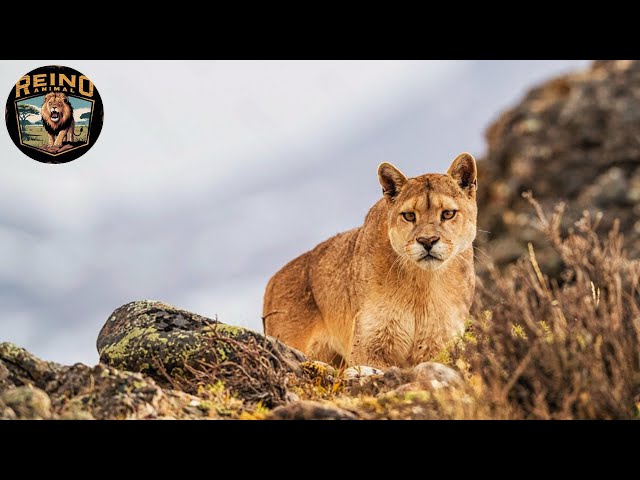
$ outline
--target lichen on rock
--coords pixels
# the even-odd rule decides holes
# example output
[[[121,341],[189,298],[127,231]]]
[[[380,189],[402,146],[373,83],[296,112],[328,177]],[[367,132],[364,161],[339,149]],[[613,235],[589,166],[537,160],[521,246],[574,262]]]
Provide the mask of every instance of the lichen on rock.
[[[303,354],[274,339],[241,327],[231,326],[161,302],[149,301],[135,301],[118,308],[109,317],[98,337],[97,344],[101,362],[119,369],[143,373],[151,377],[164,386],[180,384],[181,388],[194,393],[199,385],[223,381],[227,387],[246,400],[275,405],[283,403],[286,392],[286,374],[301,372],[300,363],[306,360]]]
[[[0,343],[0,419],[139,419],[171,417],[176,418],[206,418],[202,412],[189,410],[190,403],[199,399],[186,393],[162,388],[151,379],[140,374],[121,371],[105,365],[91,367],[81,364],[66,366],[42,360],[12,343]]]
[[[47,393],[40,389],[28,386],[23,386],[7,390],[0,395],[0,401],[8,408],[12,410],[16,418],[27,419],[34,419],[39,420],[51,418],[51,402]],[[7,416],[11,415],[6,411]]]

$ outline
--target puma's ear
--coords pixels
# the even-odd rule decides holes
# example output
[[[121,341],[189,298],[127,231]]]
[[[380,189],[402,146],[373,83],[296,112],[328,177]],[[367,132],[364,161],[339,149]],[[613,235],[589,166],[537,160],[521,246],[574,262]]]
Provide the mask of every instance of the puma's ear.
[[[398,194],[402,186],[407,182],[407,178],[393,165],[385,162],[378,167],[378,174],[384,197],[388,200],[393,200]]]
[[[447,172],[447,174],[455,180],[461,188],[471,195],[473,193],[477,190],[477,170],[475,158],[470,154],[465,152],[457,156],[453,161]]]

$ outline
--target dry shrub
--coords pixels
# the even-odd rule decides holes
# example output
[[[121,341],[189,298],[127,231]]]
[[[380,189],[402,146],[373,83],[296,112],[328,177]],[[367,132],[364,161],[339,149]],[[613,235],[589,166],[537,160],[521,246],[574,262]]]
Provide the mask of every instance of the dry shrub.
[[[243,338],[241,341],[218,332],[218,324],[210,323],[211,334],[207,339],[210,343],[210,350],[215,358],[215,362],[199,361],[196,367],[184,363],[184,375],[169,375],[159,361],[157,366],[174,388],[189,393],[205,397],[209,393],[214,393],[214,400],[219,399],[222,390],[248,407],[258,405],[271,408],[284,403],[289,379],[288,371],[282,364],[280,359],[254,337]]]
[[[562,276],[551,280],[539,268],[533,247],[529,244],[529,258],[521,260],[503,272],[490,267],[491,279],[478,286],[474,311],[476,320],[459,355],[481,381],[481,402],[496,413],[492,416],[503,417],[506,411],[511,418],[558,419],[615,419],[634,418],[638,416],[637,399],[640,392],[640,292],[639,287],[640,261],[628,259],[623,248],[623,237],[616,223],[609,233],[601,238],[596,232],[601,215],[594,218],[587,212],[566,236],[561,235],[560,226],[564,205],[559,205],[549,219],[528,192],[526,196],[537,212],[538,224],[564,263]]]

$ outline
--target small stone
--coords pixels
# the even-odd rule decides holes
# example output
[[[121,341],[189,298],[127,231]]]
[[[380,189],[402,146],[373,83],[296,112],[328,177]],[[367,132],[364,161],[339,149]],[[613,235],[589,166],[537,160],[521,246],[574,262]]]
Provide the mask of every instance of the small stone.
[[[16,416],[20,419],[49,419],[51,416],[51,402],[49,396],[43,391],[37,388],[22,386],[5,391],[1,396],[1,399],[5,405],[15,412]]]
[[[354,366],[346,369],[343,373],[343,377],[347,379],[356,379],[369,376],[376,375],[380,375],[384,373],[382,370],[373,367],[365,366]]]
[[[96,420],[91,413],[85,410],[82,410],[77,408],[73,408],[68,410],[61,414],[59,418],[62,420]]]
[[[12,420],[16,419],[16,415],[14,411],[10,408],[7,406],[0,400],[0,420]]]
[[[386,385],[390,387],[396,387],[406,382],[406,376],[400,368],[396,366],[390,368],[383,374],[383,378]]]
[[[271,412],[271,418],[281,420],[356,420],[358,416],[347,410],[315,401],[300,401],[287,405],[278,407]]]
[[[417,365],[413,368],[413,373],[415,377],[415,382],[423,386],[423,388],[434,390],[445,388],[462,386],[463,382],[461,375],[456,371],[451,368],[436,362],[424,362]]]
[[[296,394],[292,392],[288,391],[287,391],[284,398],[285,403],[292,403],[300,401],[300,397]]]
[[[404,394],[409,392],[424,391],[425,387],[421,383],[415,382],[410,382],[412,383],[407,383],[396,388],[392,390],[385,394],[380,395],[400,394]]]

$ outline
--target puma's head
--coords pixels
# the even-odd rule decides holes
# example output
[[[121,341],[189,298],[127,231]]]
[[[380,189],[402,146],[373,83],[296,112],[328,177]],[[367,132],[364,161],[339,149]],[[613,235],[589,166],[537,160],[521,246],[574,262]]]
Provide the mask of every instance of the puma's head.
[[[476,234],[477,209],[476,200],[477,178],[476,162],[472,155],[463,152],[453,161],[446,174],[427,174],[412,178],[407,178],[395,167],[388,163],[381,164],[378,169],[379,178],[388,207],[388,235],[392,246],[397,254],[425,270],[437,270],[459,254],[471,246]]]

